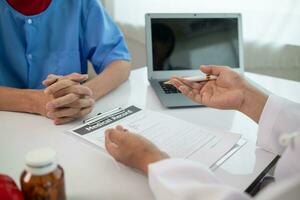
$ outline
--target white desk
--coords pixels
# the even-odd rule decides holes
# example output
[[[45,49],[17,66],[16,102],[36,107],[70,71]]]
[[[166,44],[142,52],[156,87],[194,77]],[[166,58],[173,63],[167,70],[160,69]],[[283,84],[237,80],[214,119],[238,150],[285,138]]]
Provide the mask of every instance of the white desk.
[[[136,200],[145,199],[143,200],[153,199],[153,195],[149,189],[146,177],[135,171],[121,165],[119,169],[112,160],[100,150],[85,143],[76,137],[65,134],[64,131],[69,129],[81,123],[81,121],[62,126],[54,126],[51,121],[43,117],[29,114],[5,112],[0,112],[0,173],[10,174],[17,182],[20,174],[24,167],[24,156],[30,149],[47,146],[51,147],[57,151],[59,158],[60,164],[64,167],[66,175],[66,184],[68,199],[76,200],[87,199],[91,200],[108,199]],[[120,87],[96,103],[95,109],[91,115],[111,109],[121,105],[132,104],[140,107],[165,113],[191,122],[203,126],[236,132],[240,133],[250,141],[255,142],[256,138],[257,125],[241,114],[234,111],[224,111],[207,108],[192,108],[171,110],[163,108],[151,87],[150,87],[146,77],[146,68],[133,71],[128,81]],[[276,156],[262,150],[249,143],[217,169],[215,173],[226,183],[244,191],[270,163]],[[299,94],[300,88],[300,83],[262,76],[247,73],[247,77],[262,84],[265,87],[276,94],[283,95],[293,100],[300,102],[300,98]]]

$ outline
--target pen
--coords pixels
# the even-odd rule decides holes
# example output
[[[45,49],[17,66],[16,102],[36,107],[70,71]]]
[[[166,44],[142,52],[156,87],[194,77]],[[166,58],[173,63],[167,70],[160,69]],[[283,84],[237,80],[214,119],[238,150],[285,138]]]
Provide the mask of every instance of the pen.
[[[118,107],[114,109],[103,113],[99,113],[95,116],[87,119],[82,122],[85,123],[93,121],[95,119],[96,119],[101,116],[102,117],[105,115],[107,115],[117,111],[123,108],[120,107]]]
[[[212,80],[216,80],[218,77],[214,75],[208,75],[204,76],[201,76],[203,77],[199,76],[185,77],[183,79],[194,82],[200,82]],[[171,83],[170,79],[169,81],[164,82],[164,84],[171,84]]]
[[[89,118],[85,120],[83,120],[83,123],[87,123],[87,122],[91,121],[96,118],[103,113],[98,113],[97,115]]]

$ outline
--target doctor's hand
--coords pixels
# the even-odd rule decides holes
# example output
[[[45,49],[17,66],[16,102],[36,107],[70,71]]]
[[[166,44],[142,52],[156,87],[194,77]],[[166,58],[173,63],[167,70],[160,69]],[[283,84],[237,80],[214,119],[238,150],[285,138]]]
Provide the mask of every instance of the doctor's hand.
[[[148,140],[141,136],[130,132],[121,126],[118,126],[114,129],[109,129],[105,131],[105,143],[106,149],[110,155],[120,162],[128,166],[141,170],[144,174],[148,175],[148,165],[155,162],[165,159],[170,158],[166,153],[161,151],[152,143]]]
[[[171,83],[179,90],[185,95],[192,100],[198,103],[209,107],[221,109],[230,109],[237,110],[242,112],[251,118],[255,121],[258,122],[263,109],[268,97],[263,93],[251,85],[239,74],[228,67],[216,66],[202,66],[200,69],[203,73],[219,77],[215,80],[203,82],[198,83],[190,81],[185,80],[182,78],[175,77],[171,79]]]
[[[84,116],[88,114],[92,111],[95,102],[92,96],[92,91],[87,87],[81,84],[81,82],[88,80],[88,76],[75,73],[65,76],[49,75],[47,79],[42,83],[47,87],[44,92],[48,96],[52,97],[51,101],[47,102],[46,107],[47,112],[46,116],[52,119],[56,125],[63,124],[67,123],[76,119]]]

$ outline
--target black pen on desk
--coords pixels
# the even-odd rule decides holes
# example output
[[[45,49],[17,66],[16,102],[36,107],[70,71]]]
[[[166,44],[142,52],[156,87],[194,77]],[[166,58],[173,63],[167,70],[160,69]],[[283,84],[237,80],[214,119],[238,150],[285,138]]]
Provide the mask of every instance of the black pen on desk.
[[[97,115],[89,118],[85,120],[83,120],[83,122],[84,124],[88,122],[93,120],[94,119],[95,119],[103,113],[98,113]]]

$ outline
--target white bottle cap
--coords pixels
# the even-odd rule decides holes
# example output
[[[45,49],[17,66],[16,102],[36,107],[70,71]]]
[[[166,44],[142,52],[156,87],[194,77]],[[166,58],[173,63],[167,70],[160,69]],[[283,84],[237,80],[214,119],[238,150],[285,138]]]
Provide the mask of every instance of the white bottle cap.
[[[38,149],[30,151],[26,156],[25,160],[27,169],[27,171],[33,175],[40,176],[45,175],[55,170],[57,167],[58,166],[57,161],[56,152],[53,150],[49,148],[40,148],[42,149]]]

